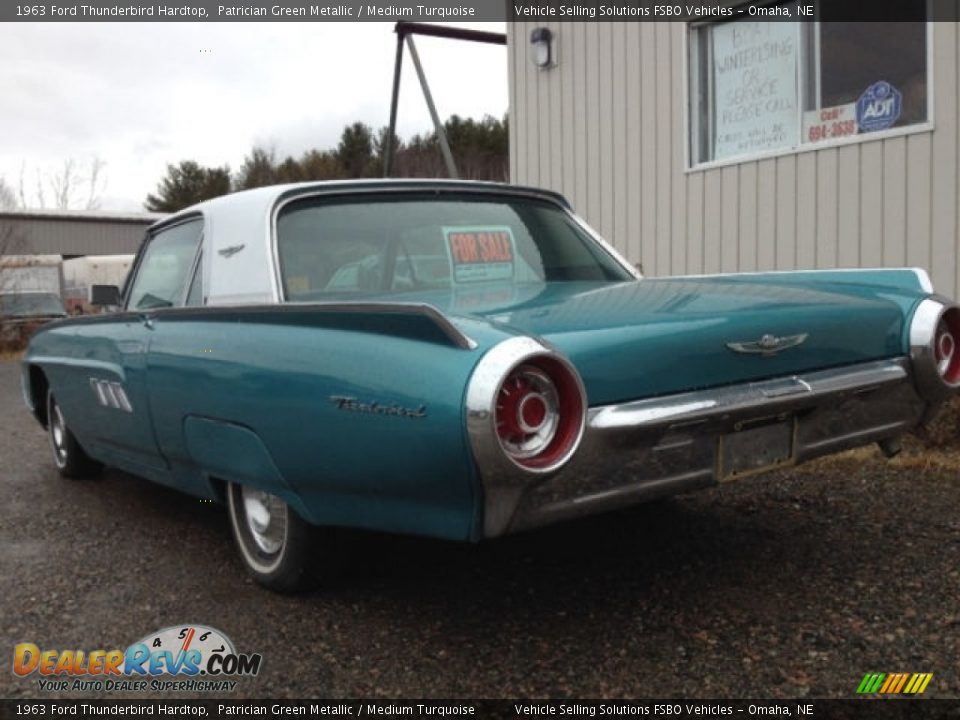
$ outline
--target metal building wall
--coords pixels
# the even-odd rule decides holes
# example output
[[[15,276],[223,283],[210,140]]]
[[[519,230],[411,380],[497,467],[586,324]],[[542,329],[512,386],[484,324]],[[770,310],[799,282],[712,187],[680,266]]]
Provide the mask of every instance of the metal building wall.
[[[564,193],[583,217],[649,275],[687,274],[778,269],[910,265],[928,269],[938,292],[960,296],[960,263],[958,225],[960,132],[958,95],[960,30],[957,23],[933,23],[933,131],[814,150],[709,169],[685,170],[685,23],[508,22],[511,181],[550,188]],[[530,30],[547,25],[555,35],[559,66],[539,71],[527,57]]]
[[[55,212],[16,212],[0,212],[0,238],[14,237],[16,241],[7,251],[16,254],[60,254],[65,256],[126,254],[136,252],[149,226],[162,215],[144,214],[140,217],[103,215],[59,214]]]

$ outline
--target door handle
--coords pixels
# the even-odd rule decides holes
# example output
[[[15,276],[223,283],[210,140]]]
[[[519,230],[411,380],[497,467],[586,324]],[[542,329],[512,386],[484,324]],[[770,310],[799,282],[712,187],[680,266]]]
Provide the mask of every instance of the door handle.
[[[139,314],[139,318],[144,327],[150,330],[154,329],[154,321],[152,317],[144,313]]]

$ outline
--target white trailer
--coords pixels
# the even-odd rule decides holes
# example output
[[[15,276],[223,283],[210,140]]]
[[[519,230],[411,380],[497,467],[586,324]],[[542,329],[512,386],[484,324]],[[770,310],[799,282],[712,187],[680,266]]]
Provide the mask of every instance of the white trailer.
[[[121,255],[94,255],[75,258],[64,261],[63,265],[64,283],[64,299],[68,312],[76,312],[79,307],[85,312],[90,310],[90,288],[94,285],[113,285],[122,287],[135,257],[132,253]]]

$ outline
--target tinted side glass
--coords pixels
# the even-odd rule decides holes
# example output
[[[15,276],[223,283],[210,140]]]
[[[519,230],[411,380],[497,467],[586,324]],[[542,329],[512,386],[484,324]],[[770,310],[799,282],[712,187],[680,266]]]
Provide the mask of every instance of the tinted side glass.
[[[139,264],[128,298],[127,308],[133,310],[180,306],[199,242],[203,223],[199,218],[159,231],[150,239]]]

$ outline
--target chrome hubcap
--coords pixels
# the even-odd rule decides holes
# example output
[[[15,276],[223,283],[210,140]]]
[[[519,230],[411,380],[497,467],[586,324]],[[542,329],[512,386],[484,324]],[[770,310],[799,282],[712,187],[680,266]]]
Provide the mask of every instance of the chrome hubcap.
[[[54,451],[58,464],[63,465],[66,460],[65,437],[66,430],[65,423],[63,416],[58,405],[54,404],[52,408],[52,416],[50,420],[51,436]]]
[[[257,489],[242,487],[241,493],[247,530],[259,549],[266,554],[275,554],[282,549],[285,535],[287,518],[286,513],[286,507],[283,501],[276,496]]]

